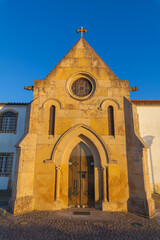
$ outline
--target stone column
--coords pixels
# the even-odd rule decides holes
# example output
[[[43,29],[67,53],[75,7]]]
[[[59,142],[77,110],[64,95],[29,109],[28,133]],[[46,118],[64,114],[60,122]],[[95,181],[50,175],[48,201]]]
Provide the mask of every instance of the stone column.
[[[56,166],[56,174],[57,172],[56,177],[56,196],[55,205],[56,209],[60,209],[60,175],[61,167],[60,166]]]
[[[106,167],[104,167],[102,168],[103,178],[103,201],[106,202],[107,201],[107,197],[106,184]]]
[[[104,166],[103,168],[102,166],[103,181],[103,196],[102,207],[102,211],[110,211],[111,210],[110,205],[110,204],[107,199],[107,186],[106,171],[106,166]]]

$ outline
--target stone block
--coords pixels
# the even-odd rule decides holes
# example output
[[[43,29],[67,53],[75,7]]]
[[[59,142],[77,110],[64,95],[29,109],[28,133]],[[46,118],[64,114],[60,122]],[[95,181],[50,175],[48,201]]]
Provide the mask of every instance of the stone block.
[[[34,200],[33,196],[24,196],[26,197],[22,197],[14,199],[11,198],[9,201],[9,211],[16,215],[21,214],[35,210],[34,209]]]
[[[126,202],[117,202],[119,201],[114,202],[110,202],[106,201],[105,203],[103,200],[102,205],[102,211],[109,211],[113,212],[120,211],[127,211],[127,206]]]
[[[33,188],[34,178],[34,171],[32,172],[19,172],[18,175],[18,179],[17,183],[18,185],[17,187],[18,191],[16,192],[20,192],[22,188],[31,188],[31,189]]]
[[[60,135],[58,134],[62,134],[67,130],[72,127],[72,118],[57,118],[57,123],[59,124],[56,125],[55,134]]]
[[[92,118],[91,121],[91,126],[98,134],[103,135],[108,135],[108,120],[106,119],[98,119]]]
[[[108,167],[108,171],[109,179],[112,178],[110,179],[115,178],[120,179],[120,166],[118,165],[111,165],[109,166]]]
[[[25,160],[21,160],[19,164],[19,167],[18,172],[20,173],[22,173],[27,172],[25,173],[29,172],[27,173],[32,172],[34,171],[35,164],[35,161],[34,160],[30,161],[28,161],[30,160],[26,158]]]
[[[150,198],[150,199],[134,198],[129,198],[128,201],[128,211],[132,213],[137,213],[135,214],[141,215],[146,217],[151,218],[155,216],[155,205],[154,200]]]

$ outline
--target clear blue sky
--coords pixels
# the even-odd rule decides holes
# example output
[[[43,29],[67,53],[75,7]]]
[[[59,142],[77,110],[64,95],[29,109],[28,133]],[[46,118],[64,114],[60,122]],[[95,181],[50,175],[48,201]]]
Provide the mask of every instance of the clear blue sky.
[[[32,93],[23,89],[25,85],[34,85],[34,79],[43,79],[63,57],[78,40],[80,36],[76,33],[76,29],[83,25],[88,31],[84,38],[121,80],[129,80],[131,86],[137,86],[140,90],[131,94],[131,99],[160,99],[160,0],[60,0],[0,0],[0,102],[28,102],[32,100]]]

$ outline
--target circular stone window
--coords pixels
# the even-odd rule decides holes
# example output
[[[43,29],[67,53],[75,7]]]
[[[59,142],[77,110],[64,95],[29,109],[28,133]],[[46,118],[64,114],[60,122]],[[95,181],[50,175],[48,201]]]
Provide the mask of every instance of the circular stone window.
[[[83,72],[79,72],[69,76],[69,77],[66,82],[66,89],[69,95],[73,98],[80,101],[83,101],[91,97],[95,91],[96,89],[96,81],[94,77],[87,73]]]
[[[87,79],[82,77],[78,79],[72,83],[71,87],[73,94],[79,97],[85,97],[89,95],[90,95],[90,94],[92,91],[92,83]]]

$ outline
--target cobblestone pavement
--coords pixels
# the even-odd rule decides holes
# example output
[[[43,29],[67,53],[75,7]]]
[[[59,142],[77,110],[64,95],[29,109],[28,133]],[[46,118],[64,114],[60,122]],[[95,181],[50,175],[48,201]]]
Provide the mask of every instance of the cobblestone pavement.
[[[152,219],[148,219],[141,217],[128,213],[115,213],[108,212],[106,213],[98,211],[91,211],[89,215],[73,215],[73,210],[60,211],[52,212],[46,211],[42,212],[34,211],[34,212],[16,216],[14,216],[6,212],[4,212],[0,208],[0,240],[2,239],[9,240],[7,239],[18,240],[30,240],[34,239],[41,240],[49,239],[56,240],[64,239],[79,240],[91,240],[99,239],[97,240],[107,239],[122,240],[126,239],[128,240],[132,239],[141,240],[160,240],[160,211],[157,212],[157,216]],[[134,226],[135,222],[137,224]]]

